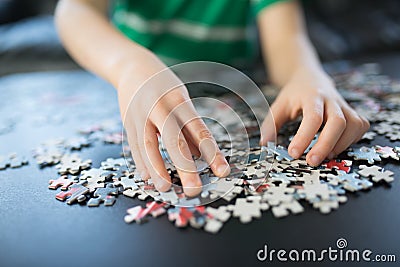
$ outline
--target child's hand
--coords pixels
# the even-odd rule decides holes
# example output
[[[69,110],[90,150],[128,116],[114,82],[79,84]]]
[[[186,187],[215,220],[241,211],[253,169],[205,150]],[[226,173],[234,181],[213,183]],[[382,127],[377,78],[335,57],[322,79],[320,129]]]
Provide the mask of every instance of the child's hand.
[[[288,147],[289,154],[295,158],[299,158],[308,146],[323,123],[325,124],[317,142],[307,155],[307,163],[314,166],[318,165],[326,158],[331,159],[343,151],[353,143],[357,142],[369,128],[369,122],[364,118],[356,113],[345,101],[336,90],[332,81],[326,74],[319,71],[311,71],[307,69],[303,69],[295,72],[289,82],[284,86],[276,100],[271,106],[270,112],[263,123],[262,130],[262,137],[260,143],[264,144],[269,140],[275,139],[273,128],[275,125],[277,131],[281,128],[284,123],[301,115],[303,116],[301,124],[295,136]]]
[[[124,123],[132,153],[137,168],[143,180],[151,177],[157,189],[161,191],[167,191],[171,185],[171,180],[159,150],[158,136],[160,136],[163,143],[180,176],[185,194],[189,196],[194,196],[201,192],[202,183],[196,170],[192,155],[202,156],[210,165],[214,173],[221,177],[228,175],[230,171],[229,166],[210,132],[195,110],[184,85],[176,86],[182,82],[169,70],[148,82],[137,91],[132,88],[139,88],[138,75],[139,71],[130,72],[129,77],[124,80],[118,88],[119,100]],[[148,70],[161,69],[159,65],[155,68],[142,65],[143,69],[147,68]]]

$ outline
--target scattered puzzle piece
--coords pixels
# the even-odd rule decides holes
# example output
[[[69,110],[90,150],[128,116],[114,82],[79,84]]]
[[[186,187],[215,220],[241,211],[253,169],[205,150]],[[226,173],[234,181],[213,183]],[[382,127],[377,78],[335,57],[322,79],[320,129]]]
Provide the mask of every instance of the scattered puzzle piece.
[[[70,186],[68,191],[63,191],[59,193],[56,195],[56,199],[63,201],[68,200],[65,202],[70,205],[74,203],[75,201],[82,202],[86,200],[86,198],[85,194],[89,193],[89,189],[84,186],[84,184],[88,182],[85,181],[78,184],[75,183]]]
[[[391,147],[387,146],[382,147],[382,146],[377,145],[375,146],[376,152],[381,156],[379,157],[386,158],[391,158],[397,160],[399,160],[399,157],[395,150]]]
[[[97,188],[94,193],[92,198],[88,201],[88,206],[91,207],[98,207],[102,202],[106,206],[111,206],[115,204],[116,198],[115,196],[117,196],[119,192],[119,189],[112,184],[106,184],[108,185],[104,188]]]
[[[232,216],[234,217],[238,217],[242,224],[243,223],[249,223],[254,218],[260,218],[261,216],[261,210],[267,210],[270,206],[266,203],[262,203],[259,201],[249,201],[248,199],[242,198],[237,198],[235,204],[236,205],[232,205],[228,206],[228,209],[232,211]]]
[[[8,156],[0,156],[0,170],[4,170],[8,168],[19,168],[30,163],[23,157],[19,157],[16,153],[12,153]]]
[[[334,159],[322,164],[325,168],[330,169],[335,169],[339,170],[344,171],[347,173],[349,173],[351,169],[352,162],[348,160],[340,160]]]
[[[167,204],[165,203],[159,203],[155,201],[146,204],[146,208],[142,208],[140,205],[134,207],[127,210],[128,215],[126,215],[124,219],[126,223],[130,223],[134,221],[137,223],[142,223],[145,221],[145,217],[149,215],[150,214],[154,217],[158,217],[166,212],[165,206],[166,208]]]
[[[392,176],[394,173],[390,171],[384,169],[378,166],[372,166],[360,165],[359,168],[362,169],[358,171],[359,174],[363,176],[368,178],[371,177],[371,180],[376,183],[383,181],[387,183],[391,183],[394,179]]]
[[[294,200],[292,200],[292,201],[279,204],[278,206],[273,206],[271,210],[272,210],[273,215],[278,218],[284,217],[289,215],[289,211],[294,214],[298,214],[303,212],[305,210],[304,209],[298,201]]]
[[[369,148],[364,146],[363,147],[355,149],[352,149],[354,150],[348,152],[347,154],[357,160],[364,160],[368,161],[369,164],[373,164],[376,161],[381,161],[381,159],[378,153],[373,148]]]
[[[66,175],[62,175],[64,176],[60,176],[58,179],[54,180],[49,180],[49,184],[48,188],[54,190],[60,187],[61,185],[61,190],[67,190],[69,186],[73,184],[73,181],[69,179],[68,178]]]
[[[78,155],[79,154],[67,154],[62,157],[60,162],[56,167],[58,170],[60,174],[70,174],[75,175],[79,173],[81,171],[90,168],[91,164],[91,160],[88,160],[82,161]]]

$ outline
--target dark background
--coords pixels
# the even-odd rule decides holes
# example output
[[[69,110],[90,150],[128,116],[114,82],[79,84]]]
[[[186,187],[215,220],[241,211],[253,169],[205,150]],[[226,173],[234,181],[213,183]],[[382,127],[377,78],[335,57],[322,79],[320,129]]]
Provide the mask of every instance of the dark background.
[[[400,47],[400,0],[304,0],[304,7],[307,17],[307,24],[310,36],[322,59],[326,61],[349,59],[377,54],[399,51]],[[0,0],[0,75],[18,72],[69,69],[78,67],[69,58],[63,49],[58,39],[51,18],[57,0]]]
[[[370,249],[377,253],[392,253],[400,257],[399,234],[400,216],[399,212],[400,200],[398,165],[388,164],[386,168],[396,172],[392,187],[379,186],[368,192],[350,194],[348,202],[330,215],[325,216],[307,206],[303,214],[275,220],[269,211],[249,225],[242,225],[235,219],[231,219],[216,236],[194,229],[176,229],[166,218],[150,219],[149,223],[141,225],[127,225],[123,221],[126,209],[144,202],[120,197],[112,208],[103,207],[92,209],[80,205],[68,206],[53,199],[55,192],[47,189],[47,182],[57,174],[54,169],[39,170],[30,157],[30,166],[15,170],[0,171],[0,266],[187,266],[251,266],[257,264],[256,253],[265,244],[274,249],[309,248],[322,249],[330,246],[335,247],[336,240],[341,237],[346,238],[350,248]],[[39,92],[44,89],[65,92],[74,88],[90,95],[103,94],[98,97],[109,100],[111,105],[116,105],[116,96],[112,88],[89,74],[80,71],[63,49],[56,35],[51,15],[56,1],[2,0],[0,4],[0,74],[0,102],[4,112],[18,112],[18,105],[13,105],[8,98],[24,98],[23,91]],[[356,64],[367,62],[381,62],[384,73],[400,79],[400,2],[395,0],[369,1],[330,0],[312,1],[305,1],[305,7],[310,35],[324,63],[344,58]],[[77,121],[66,120],[63,124],[43,126],[39,129],[32,127],[30,116],[25,116],[22,125],[9,134],[0,136],[0,154],[15,151],[27,154],[38,142],[55,135],[67,137],[72,134],[70,129],[76,127]],[[120,146],[97,145],[82,152],[84,158],[92,158],[96,167],[105,158],[118,156]],[[395,145],[379,137],[372,144]],[[397,266],[389,263],[380,265]],[[97,87],[105,87],[101,92]],[[258,265],[268,265],[266,261]],[[345,265],[337,262],[336,266]]]

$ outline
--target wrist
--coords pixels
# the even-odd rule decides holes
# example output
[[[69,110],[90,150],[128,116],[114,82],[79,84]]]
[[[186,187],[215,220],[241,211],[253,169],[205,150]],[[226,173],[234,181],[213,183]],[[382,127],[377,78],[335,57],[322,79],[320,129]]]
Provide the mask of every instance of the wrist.
[[[321,65],[317,66],[302,66],[295,69],[291,77],[293,79],[298,79],[299,77],[305,79],[309,79],[313,81],[313,83],[323,84],[326,85],[328,84],[334,87],[336,85],[335,84],[332,78],[325,72]]]
[[[143,83],[147,79],[156,73],[167,67],[155,54],[148,50],[144,48],[140,48],[139,53],[136,48],[132,51],[127,51],[119,54],[122,54],[116,58],[109,68],[111,76],[110,80],[113,86],[119,91],[123,88],[125,88],[128,83],[130,88],[135,89],[133,86],[138,85],[138,83]]]

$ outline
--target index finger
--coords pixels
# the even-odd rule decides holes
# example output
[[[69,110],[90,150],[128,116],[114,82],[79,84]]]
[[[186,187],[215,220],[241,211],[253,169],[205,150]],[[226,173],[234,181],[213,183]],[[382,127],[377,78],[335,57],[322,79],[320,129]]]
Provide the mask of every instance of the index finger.
[[[181,126],[183,126],[182,130],[185,134],[185,138],[190,139],[186,141],[194,144],[201,153],[201,155],[204,159],[210,166],[214,174],[220,177],[226,177],[230,172],[230,167],[223,154],[220,150],[212,134],[202,119],[198,114],[195,109],[190,99],[187,99],[186,101],[175,107],[173,111],[175,115],[179,120]]]
[[[197,117],[192,120],[186,124],[183,130],[188,133],[185,136],[192,139],[194,144],[196,145],[201,153],[201,155],[210,166],[212,170],[217,176],[222,177],[227,176],[230,172],[230,168],[223,154],[220,150],[212,134],[207,127],[204,122],[200,117]]]
[[[330,102],[326,103],[327,116],[327,120],[321,133],[316,143],[307,155],[307,159],[310,164],[315,166],[321,163],[322,159],[323,161],[333,149],[338,141],[341,137],[343,133],[346,128],[346,120],[342,111],[338,104]]]
[[[185,139],[173,115],[169,115],[164,125],[159,129],[164,146],[165,145],[169,155],[176,168],[182,183],[185,194],[189,196],[193,196],[198,195],[201,191],[202,183],[198,174],[196,166],[192,158],[191,152]]]
[[[288,148],[289,153],[293,158],[298,158],[302,155],[313,139],[315,135],[318,131],[323,122],[324,108],[324,103],[322,99],[318,98],[304,103],[302,108],[303,110],[303,118],[298,130],[296,134],[290,144]]]

